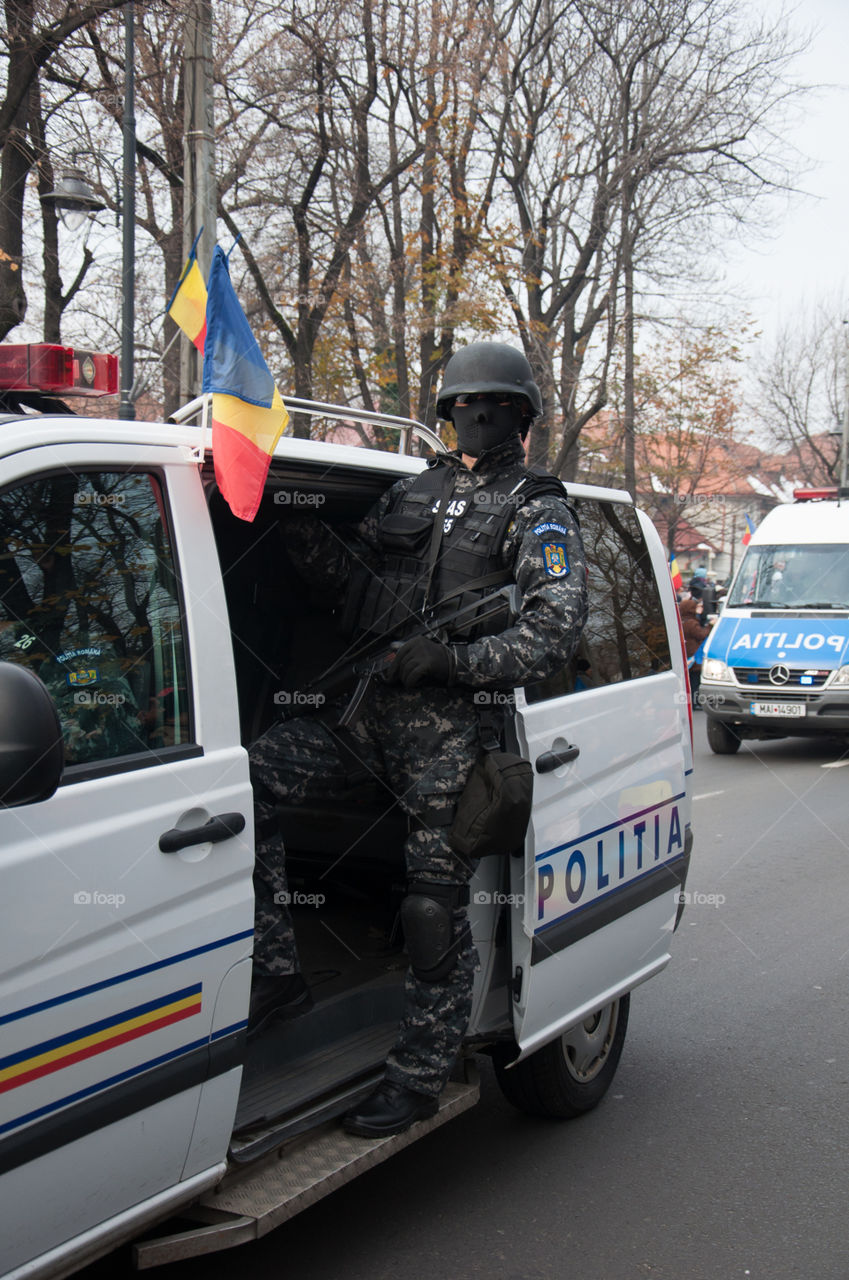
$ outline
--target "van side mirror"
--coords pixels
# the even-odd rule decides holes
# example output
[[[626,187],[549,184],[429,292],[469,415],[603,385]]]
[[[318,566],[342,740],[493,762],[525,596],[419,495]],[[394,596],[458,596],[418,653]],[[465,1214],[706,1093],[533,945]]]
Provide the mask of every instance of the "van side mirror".
[[[0,807],[11,807],[39,802],[53,795],[59,783],[64,765],[64,752],[62,730],[56,710],[47,688],[39,678],[26,668],[9,662],[0,662]]]

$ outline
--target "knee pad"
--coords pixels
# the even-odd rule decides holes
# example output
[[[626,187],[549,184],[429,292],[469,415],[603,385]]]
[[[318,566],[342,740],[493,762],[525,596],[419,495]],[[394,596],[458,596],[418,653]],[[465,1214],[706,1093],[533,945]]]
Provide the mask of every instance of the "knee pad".
[[[469,902],[468,887],[413,880],[401,905],[401,917],[411,968],[416,978],[425,982],[436,982],[445,978],[454,967],[459,953],[466,944],[470,935],[469,925],[465,925],[458,937],[454,939],[454,911]]]

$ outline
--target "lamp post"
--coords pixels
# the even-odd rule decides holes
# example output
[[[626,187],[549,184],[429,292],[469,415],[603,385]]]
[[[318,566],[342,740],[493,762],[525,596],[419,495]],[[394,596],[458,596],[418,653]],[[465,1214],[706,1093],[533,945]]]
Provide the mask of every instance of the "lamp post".
[[[134,101],[134,5],[132,1],[125,5],[125,83],[123,117],[122,246],[122,277],[121,378],[119,418],[129,420],[135,419],[135,408],[132,396],[134,376],[135,252],[135,126]]]

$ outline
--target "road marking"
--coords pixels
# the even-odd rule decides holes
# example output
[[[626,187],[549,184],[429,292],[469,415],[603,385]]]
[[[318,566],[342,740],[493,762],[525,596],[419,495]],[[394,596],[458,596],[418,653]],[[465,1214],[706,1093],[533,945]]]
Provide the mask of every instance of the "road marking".
[[[694,800],[700,800],[717,796],[724,794],[724,790],[712,791],[714,792],[704,793],[693,797]]]
[[[837,768],[849,766],[849,759],[841,760],[827,763],[820,766],[823,768]]]

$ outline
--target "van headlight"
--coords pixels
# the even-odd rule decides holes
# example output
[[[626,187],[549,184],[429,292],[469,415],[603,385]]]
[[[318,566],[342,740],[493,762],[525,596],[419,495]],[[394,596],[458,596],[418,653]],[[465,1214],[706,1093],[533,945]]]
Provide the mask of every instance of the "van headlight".
[[[724,683],[733,684],[735,682],[732,670],[727,666],[725,662],[715,658],[706,658],[702,667],[702,680],[705,680],[717,683]]]
[[[849,665],[843,665],[835,673],[832,683],[832,687],[839,686],[849,686]]]

